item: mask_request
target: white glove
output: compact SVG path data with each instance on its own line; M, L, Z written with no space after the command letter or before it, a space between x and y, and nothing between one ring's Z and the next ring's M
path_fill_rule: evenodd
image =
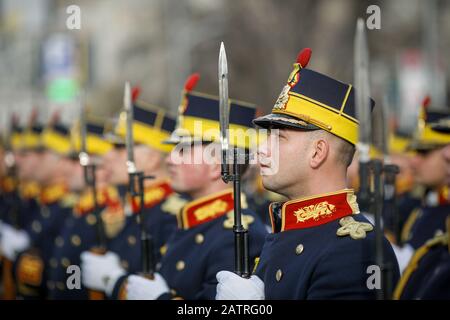
M407 244L402 247L400 247L396 245L392 245L392 247L396 256L399 265L400 273L403 274L403 272L408 265L410 260L414 253L414 249L411 245Z
M150 280L140 276L132 275L128 277L127 288L127 300L155 300L163 294L169 292L169 288L165 280L159 273L154 273L154 279Z
M14 261L18 253L27 249L30 245L30 238L27 233L23 230L18 230L11 226L7 224L2 224L2 233L1 250L3 255L9 260Z
M115 253L109 251L103 255L96 254L91 252L86 251L81 254L81 257L82 282L85 287L96 290L105 292L109 296L111 295L117 280L126 273L125 269L120 264L119 256Z
M265 300L264 283L258 276L254 275L249 278L243 278L232 272L226 271L219 271L216 276L218 282L216 294L216 300Z

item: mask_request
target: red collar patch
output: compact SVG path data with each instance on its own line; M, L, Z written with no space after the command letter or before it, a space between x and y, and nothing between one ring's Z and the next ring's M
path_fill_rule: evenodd
M185 206L178 217L178 224L180 229L189 229L199 225L213 220L222 216L234 208L234 204L233 189L227 189L227 190L192 201Z
M438 191L438 199L439 205L445 205L450 204L450 194L448 185L443 187L441 187Z
M150 208L156 205L165 199L174 192L172 189L168 182L169 181L164 180L156 183L149 187L145 188L144 193L144 208ZM133 212L136 213L139 211L140 204L139 206L140 198L136 197L131 200L131 204Z
M282 204L280 209L281 215L281 231L309 228L321 225L355 213L359 213L358 205L356 201L356 197L352 189L345 189L340 191L309 197L288 201ZM274 221L273 202L269 209L269 214L271 219L272 229L272 233L276 232Z

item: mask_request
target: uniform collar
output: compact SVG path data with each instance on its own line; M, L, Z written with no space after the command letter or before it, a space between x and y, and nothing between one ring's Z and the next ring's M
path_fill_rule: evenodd
M207 222L211 221L222 216L234 208L234 204L233 189L229 189L194 200L185 205L178 216L178 228L186 230Z
M440 187L432 189L428 189L420 190L422 193L418 196L422 197L422 205L426 207L436 207L448 205L450 204L450 200L449 187L445 186L441 187Z
M68 191L67 185L63 184L55 184L53 185L47 186L43 188L41 192L40 199L41 203L45 205L49 205L57 202L61 200L65 195Z
M108 186L97 191L97 199L99 208L109 207L116 208L121 207L121 202L119 193L117 189L112 186ZM79 215L84 215L93 211L94 209L94 201L91 190L86 190L79 198L74 210Z
M174 192L173 191L170 185L167 180L161 180L157 181L150 186L146 187L144 191L144 198L145 208L150 208L156 205L165 199ZM139 199L140 198L136 197L131 200L132 211L136 214L139 210Z
M269 212L273 233L291 230L309 228L321 225L349 215L359 213L359 209L353 189L344 189L335 192L312 196L289 201L282 203L272 203L269 208ZM281 219L281 223L275 223Z
M40 190L38 183L32 181L28 181L23 183L19 186L21 198L25 200L29 200L38 197Z
M17 180L10 176L7 176L3 178L1 182L1 190L6 193L10 193L14 191L17 185Z

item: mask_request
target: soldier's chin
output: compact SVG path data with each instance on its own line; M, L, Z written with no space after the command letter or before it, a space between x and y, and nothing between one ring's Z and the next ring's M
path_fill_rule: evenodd
M275 174L276 173L274 169L272 167L264 166L260 166L260 175L263 176L271 176Z
M262 176L262 183L265 189L269 191L276 192L278 188L277 188L275 180L273 175L265 175L267 176Z

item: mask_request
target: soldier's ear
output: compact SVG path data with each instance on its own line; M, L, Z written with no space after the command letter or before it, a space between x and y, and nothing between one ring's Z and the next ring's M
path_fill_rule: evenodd
M320 138L318 139L313 141L312 148L312 154L310 160L310 165L312 169L317 169L324 163L327 158L328 157L330 148L329 143L326 139Z

